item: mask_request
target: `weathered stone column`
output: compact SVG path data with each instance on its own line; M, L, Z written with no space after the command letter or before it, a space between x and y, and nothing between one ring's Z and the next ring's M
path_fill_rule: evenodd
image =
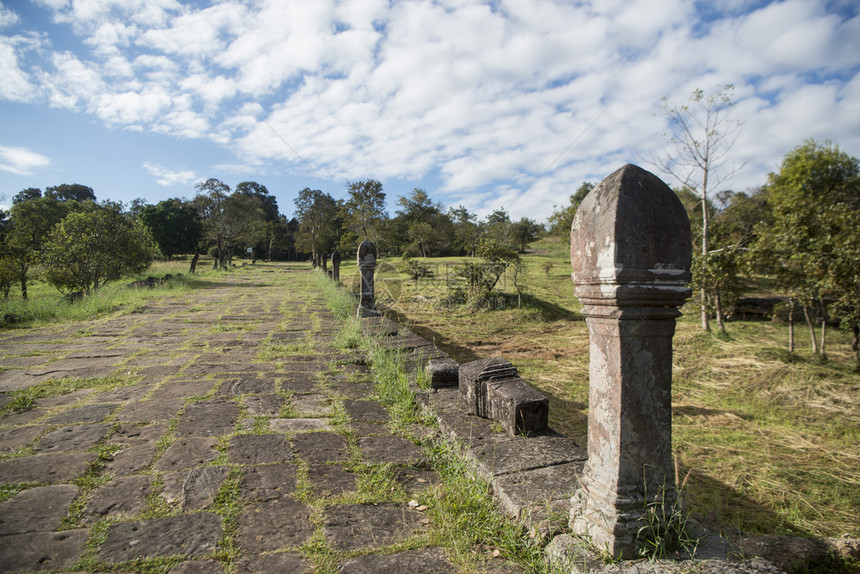
M595 544L615 556L636 557L638 548L636 537L642 523L638 521L648 501L659 500L662 494L670 505L676 498L672 461L671 422L672 340L679 306L692 294L687 285L691 277L691 244L689 219L679 199L661 179L630 163L605 178L582 202L573 221L571 236L572 278L587 321L590 339L588 453L580 488L573 496L570 525L574 533L588 535Z
M360 273L360 297L358 311L358 316L363 317L367 317L378 316L379 314L375 307L374 280L374 275L378 254L377 248L374 242L366 240L359 245L357 253L358 266Z
M341 255L337 249L335 249L331 256L332 275L332 279L336 282L340 283L340 273L339 273L341 261L342 260Z

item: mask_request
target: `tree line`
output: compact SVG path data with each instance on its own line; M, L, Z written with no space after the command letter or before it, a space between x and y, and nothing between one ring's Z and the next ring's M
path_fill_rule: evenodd
M709 195L685 186L675 189L689 216L693 241L693 286L695 302L704 309L706 319L702 328L709 329L707 318L715 318L720 333L725 333L725 324L745 286L745 279L755 275L773 278L773 290L785 300L775 310L789 321L789 350L794 352L794 319L801 319L810 331L812 351L820 355L826 354L826 326L837 322L846 326L853 334L852 348L856 358L860 341L860 162L831 142L820 144L810 139L789 152L784 158L778 172L769 174L766 184L749 193L722 191ZM571 223L579 204L594 185L585 182L570 198L567 205L557 206L548 220L550 234L569 240Z
M505 209L497 209L481 219L462 206L446 208L418 187L396 200L394 216L389 216L383 184L373 179L349 182L345 199L305 187L296 198L293 219L280 214L276 199L264 185L252 181L240 182L234 190L218 179L199 182L192 200L172 198L153 205L137 199L127 208L111 201L97 202L92 188L74 183L40 189L28 188L14 196L10 212L0 212L0 288L5 298L16 283L25 299L32 266L41 266L46 279L62 291L91 291L127 272L145 269L153 258L195 253L192 270L200 252L209 252L216 268L229 268L236 253L267 259L311 258L316 265L337 248L342 254L353 253L362 239L370 238L388 256L469 256L482 258L484 265L465 265L462 272L480 296L486 295L509 265L519 270L519 254L543 233L569 239L571 223L580 202L594 186L586 181L570 197L567 205L556 206L545 226L525 217L514 222ZM725 191L708 194L687 185L675 189L688 211L694 244L693 285L705 319L715 318L721 332L748 275L772 276L775 290L785 298L784 312L790 323L789 346L793 352L793 319L801 316L810 331L814 353L825 354L827 323L839 322L852 329L855 356L860 356L860 167L857 160L832 143L818 144L810 139L787 154L778 172L769 175L767 183L752 193ZM421 274L420 263L407 268L410 274Z
M381 182L370 179L348 183L346 199L337 199L328 193L307 188L300 191L295 201L295 216L299 226L295 236L297 249L311 255L312 260L318 263L321 257L332 252L336 249L344 253L354 252L361 240L370 239L376 242L380 251L389 255L431 257L439 256L476 255L484 242L494 242L512 251L522 253L530 242L534 241L543 230L543 226L531 219L524 217L515 222L504 208L499 208L481 219L462 206L446 209L441 203L433 201L425 190L416 188L406 195L397 198L394 217L388 215L386 197Z
M93 188L79 184L65 184L45 189L29 188L14 195L10 212L0 211L0 286L4 299L16 283L24 299L34 266L45 272L45 279L63 292L81 291L87 293L125 273L145 270L154 258L170 259L181 254L194 255L190 271L194 271L201 251L212 256L214 268L228 268L236 255L269 260L310 258L317 264L336 249L353 253L362 239L374 239L383 253L409 256L476 255L482 250L503 248L512 254L521 251L543 231L540 225L525 217L515 223L504 209L498 209L481 221L464 207L445 209L419 188L397 200L396 216L389 217L382 184L374 179L348 183L346 199L336 199L320 190L303 189L295 200L295 217L289 219L280 212L276 199L265 186L253 181L240 182L234 190L218 179L211 178L196 184L193 199L171 198L151 205L138 198L127 207L111 201L97 202Z

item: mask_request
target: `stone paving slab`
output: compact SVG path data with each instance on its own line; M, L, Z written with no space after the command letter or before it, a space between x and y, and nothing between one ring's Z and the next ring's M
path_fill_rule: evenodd
M152 462L156 454L157 450L154 444L141 444L127 447L119 451L113 453L111 460L106 463L106 474L113 476L123 476L139 472L147 468Z
M35 532L5 536L0 537L0 572L8 573L29 572L48 570L60 571L72 568L84 552L89 535L89 529L73 529L56 532Z
M371 422L388 422L390 417L387 411L383 406L376 402L368 400L344 400L344 408L349 415L352 421Z
M422 523L425 519L424 515L399 505L387 504L373 505L353 504L332 506L327 509L324 529L327 540L338 549L349 550L376 548L401 542L426 528Z
M239 417L239 405L233 401L216 400L192 402L180 417L178 426L175 431L176 435L182 437L205 437L218 436L231 433Z
M287 548L296 548L308 540L316 528L311 518L314 510L309 506L286 498L282 498L246 505L239 517L239 544L243 551L257 553Z
M269 429L275 431L286 433L300 433L318 431L334 430L330 419L318 418L279 418L277 419L270 419L269 424Z
M85 453L62 453L44 454L12 458L0 462L0 482L7 483L46 483L50 484L69 481L84 474L88 467L98 458L95 453L83 452Z
M309 463L321 463L342 462L347 460L349 456L346 439L342 435L330 432L297 433L294 438L294 445L297 455Z
M346 471L341 465L321 464L310 464L308 467L308 477L311 484L311 488L315 494L322 496L337 496L348 493L354 492L357 488L357 476L353 473Z
M435 548L429 548L382 556L372 555L350 559L341 566L339 572L341 574L444 574L455 573L460 570L447 560L443 551Z
M261 416L276 417L280 414L285 402L284 396L273 394L264 394L266 395L248 396L244 398L243 402L249 413L254 416Z
M426 463L426 458L416 444L404 438L388 435L390 436L372 436L359 438L359 443L363 456L364 461L368 463L388 463L407 466Z
M0 453L6 453L14 451L24 447L32 442L48 428L44 425L30 425L26 426L4 428L0 426Z
M62 519L66 514L69 506L78 494L78 486L64 484L51 486L36 487L22 491L10 499L0 503L0 536L5 535L54 530L60 527Z
M216 466L194 467L188 474L183 482L180 503L183 510L201 510L213 502L222 484L227 478L231 468L222 464Z
M294 466L289 464L276 464L251 467L246 470L240 486L240 495L242 499L262 501L289 496L296 491L296 471Z
M116 415L117 421L130 423L159 421L167 421L174 417L179 411L183 405L175 399L166 398L157 400L150 399L148 400L143 399L131 402Z
M210 560L196 560L183 562L175 566L168 571L168 574L224 574L224 568L220 563Z
M105 542L101 545L98 556L102 560L115 563L144 558L175 556L201 556L212 554L217 548L217 543L223 535L222 522L221 518L213 513L205 513L186 514L143 521L114 523L108 529Z
M120 406L118 403L104 403L100 404L90 404L78 407L67 409L45 420L45 423L51 425L68 424L97 423L104 420Z
M301 574L310 574L312 571L310 565L298 553L284 552L244 558L238 561L234 573L241 574L278 573Z
M113 425L111 423L89 424L68 426L48 433L35 445L34 450L45 453L56 452L65 452L84 451L94 446L111 431Z
M292 450L283 435L269 434L265 435L238 435L231 438L228 453L229 462L238 464L251 465L286 462L291 461L294 455Z
M156 462L154 468L161 471L169 471L184 470L211 462L220 454L216 451L217 438L193 437L191 438L181 438L174 441Z
M149 491L151 479L147 476L127 476L117 478L95 489L88 498L84 512L87 517L86 522L91 523L104 518L120 518L137 516L144 508Z

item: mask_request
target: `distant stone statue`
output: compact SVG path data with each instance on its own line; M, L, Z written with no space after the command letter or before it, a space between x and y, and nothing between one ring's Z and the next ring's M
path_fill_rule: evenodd
M570 527L575 533L589 536L594 544L615 556L633 557L638 553L637 533L642 524L639 520L649 503L662 500L671 505L676 499L672 460L671 423L672 341L678 309L691 294L687 284L691 277L691 238L688 217L678 197L661 179L629 163L610 175L586 196L576 212L571 231L571 260L576 297L582 302L590 335L588 457L579 488L572 500Z
M375 309L374 276L378 253L377 247L373 241L365 240L359 246L357 252L357 260L361 278L360 281L360 295L358 312L358 316L363 317L379 316L379 312Z
M342 260L341 255L337 249L335 249L331 256L332 278L335 282L340 282L340 265Z

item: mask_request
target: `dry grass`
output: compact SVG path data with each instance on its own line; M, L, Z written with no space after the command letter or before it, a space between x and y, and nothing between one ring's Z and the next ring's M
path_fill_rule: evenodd
M728 531L860 537L860 446L860 375L854 372L847 334L831 329L828 334L828 360L824 363L811 354L806 330L797 329L797 354L786 352L787 325L767 322L728 323L730 338L724 341L700 331L693 311L678 322L674 348L674 446L683 472L693 469L688 485L691 510L710 526ZM566 247L551 243L526 256L526 291L531 297L527 306L494 311L439 307L446 290L446 276L415 284L398 273L391 264L380 268L381 304L393 317L408 324L461 362L494 355L509 357L526 379L550 397L550 423L554 428L585 443L587 418L588 332L572 293ZM355 271L344 265L341 274L348 286ZM440 270L449 269L456 260L438 260ZM553 263L548 275L544 273L544 262ZM513 294L510 281L502 289Z

